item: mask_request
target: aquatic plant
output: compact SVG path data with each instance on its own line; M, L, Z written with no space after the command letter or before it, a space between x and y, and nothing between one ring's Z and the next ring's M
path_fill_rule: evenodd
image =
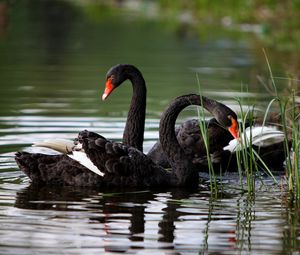
M278 123L282 130L284 138L283 139L285 159L286 186L295 199L300 200L300 185L299 162L300 130L300 125L298 119L300 115L297 110L297 98L294 89L288 96L285 94L280 96L278 92L273 74L266 52L263 50L270 76L270 86L268 89L273 94L273 98L269 102L266 108L262 123L263 128L266 126L267 120L273 106L278 104L280 119L280 123ZM255 192L256 181L259 180L263 183L261 171L271 177L275 183L278 183L271 170L260 155L260 148L254 147L252 137L252 130L255 119L255 110L253 104L245 111L243 106L244 102L239 98L235 98L240 108L240 116L241 122L240 130L246 131L246 123L249 124L247 133L239 131L241 139L239 149L235 151L237 166L240 178L240 184L241 190L246 190L250 193ZM221 183L217 181L216 170L212 161L212 158L209 152L209 138L206 127L204 110L201 107L198 112L200 130L205 144L207 155L207 162L210 179L210 187L211 191L217 192L220 187ZM198 76L197 77L199 92L201 94L201 88ZM220 172L222 175L222 169L218 169ZM245 183L246 187L244 188Z
M285 163L286 185L291 194L297 201L300 200L300 185L299 162L300 127L298 117L299 119L299 114L297 111L296 95L294 89L289 95L283 94L281 97L278 92L274 76L273 75L270 63L264 49L263 51L269 72L271 89L269 86L268 90L272 91L273 97L270 101L266 109L263 120L262 126L265 126L268 115L273 104L277 103L281 120L279 124L284 134L284 151L286 160ZM243 149L236 152L237 162L241 180L241 184L243 186L242 177L246 176L248 193L255 191L255 178L256 176L254 171L262 170L264 171L273 178L274 182L277 182L271 171L261 158L260 159L259 152L254 151L252 144L252 136L250 135L250 139L240 145ZM248 109L246 113L243 111L241 99L236 99L240 107L240 113L243 125L240 129L245 130L245 124L247 119L250 123L250 134L251 132L251 128L253 121L253 116L254 108ZM258 168L258 161L262 167Z
M208 130L206 125L205 118L204 108L203 107L197 108L199 122L199 126L202 137L205 145L207 160L208 167L210 179L210 190L216 194L218 190L218 187L215 173L211 157L210 152L209 143L209 139ZM197 80L199 92L199 95L202 95L201 90L201 86L198 75L197 76ZM201 98L201 104L202 102L202 96Z
M242 100L236 97L236 99L240 108L241 125L240 130L243 130L245 132L240 132L240 137L241 137L239 150L236 150L236 158L240 180L241 187L243 188L243 177L246 177L247 190L250 194L255 191L255 187L257 176L263 184L263 180L261 177L260 171L262 171L268 175L268 176L272 177L275 183L277 182L268 166L261 157L259 153L259 148L257 152L254 147L254 143L252 134L253 126L255 120L254 111L255 109L253 105L248 108L245 113L242 106L243 105ZM262 125L262 130L264 129L266 120L269 113L270 107L272 105L273 99L269 104L265 113L264 118ZM246 123L248 123L250 127L246 128Z
M286 174L287 186L290 193L298 202L300 198L300 187L299 164L299 150L300 136L299 132L300 130L299 119L298 121L299 114L297 111L297 107L295 90L293 88L291 92L288 96L285 95L281 97L278 93L276 87L275 78L273 75L271 67L265 50L263 50L267 64L269 72L271 82L274 88L275 98L278 103L281 117L281 123L283 131L285 135L284 144L286 159ZM288 81L292 81L292 79L286 78Z
M299 164L299 147L300 139L299 135L300 127L298 119L299 115L297 112L297 107L295 97L295 92L293 91L291 95L285 100L281 99L279 101L280 112L282 116L282 124L283 130L285 134L285 139L284 141L286 157L286 174L287 186L290 193L296 200L300 200L300 187ZM289 144L291 139L291 145Z

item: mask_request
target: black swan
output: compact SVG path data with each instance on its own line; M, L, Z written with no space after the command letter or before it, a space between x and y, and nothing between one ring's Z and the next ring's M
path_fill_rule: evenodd
M25 152L18 152L15 158L18 165L23 172L34 182L68 185L83 186L97 186L101 187L116 186L146 187L159 186L184 186L197 185L199 181L198 170L188 155L187 156L177 142L175 131L175 125L176 119L181 110L190 105L201 105L201 101L208 100L211 106L215 105L215 101L205 98L195 94L191 94L176 98L171 103L162 116L159 130L161 145L167 156L172 167L172 171L168 171L156 164L146 155L137 149L133 147L110 141L95 133L87 131L80 132L78 136L78 143L83 149L101 173L101 175L95 173L67 155L56 155L32 154ZM231 123L231 118L227 116L221 120L226 122Z
M145 120L146 98L146 88L145 81L140 71L135 66L127 64L120 64L111 68L106 75L106 87L102 99L104 100L110 95L112 91L128 79L131 81L133 88L133 94L126 124L123 136L123 144L135 147L142 151ZM229 120L226 118L226 126L221 126L224 122L220 123L214 118L206 122L209 138L209 149L210 153L222 150L223 147L227 145L232 138L238 138L238 127L236 114L226 106L220 103L214 103L210 106L206 107L206 103L212 103L212 101L203 100L203 107L210 110L217 117L222 118L221 115L228 116L232 116L231 123L227 124ZM177 139L186 154L193 155L197 158L206 155L206 149L199 127L199 121L195 119L184 122L180 127L176 129ZM167 158L158 141L149 152L148 155L154 162L165 167L169 166Z
M105 100L111 93L116 88L129 78L133 87L133 94L126 124L123 136L123 144L135 147L142 151L143 136L145 121L146 95L146 88L145 81L141 73L135 66L127 64L120 64L113 67L108 71L106 81L106 87L102 99ZM216 103L206 108L206 103L210 101L203 100L203 107L207 109L213 109L215 106L214 112L210 111L217 118L213 118L205 122L207 130L209 145L209 152L212 156L213 162L216 163L216 168L222 161L223 169L226 164L228 170L235 171L238 165L233 163L235 158L234 151L228 146L226 151L224 149L232 139L239 137L237 118L235 113L228 107L220 103ZM254 133L259 137L257 144L253 143L253 148L258 152L260 156L271 169L282 168L285 158L283 138L282 132L278 131L274 133L274 129L265 127L259 125L252 128ZM193 119L185 122L176 129L176 134L179 144L186 154L191 156L200 169L204 170L207 165L206 154L206 148L199 126L199 120ZM157 142L147 154L154 162L164 167L170 167L167 157L162 148L160 142ZM223 116L232 115L231 123L224 125L224 121L220 122L217 121ZM271 143L264 141L268 136L273 142Z

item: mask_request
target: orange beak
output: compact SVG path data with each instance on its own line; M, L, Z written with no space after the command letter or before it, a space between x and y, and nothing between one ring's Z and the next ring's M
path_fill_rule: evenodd
M102 100L105 100L110 94L114 89L115 88L113 84L112 83L112 79L110 78L108 78L106 82L106 84L104 92L102 96Z
M228 129L230 133L231 133L234 138L239 140L239 131L238 122L233 118L231 118L231 123L232 123L230 127Z

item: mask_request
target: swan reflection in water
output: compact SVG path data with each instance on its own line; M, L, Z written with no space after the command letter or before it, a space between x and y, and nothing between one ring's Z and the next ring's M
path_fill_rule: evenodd
M215 252L225 251L232 254L238 251L257 251L261 249L279 251L282 247L283 238L288 242L288 236L283 234L283 229L285 225L278 221L277 214L282 216L282 210L276 204L270 212L269 193L261 193L260 197L237 193L220 193L214 198L204 185L194 189L173 188L152 190L120 189L101 190L88 188L39 186L32 184L17 193L15 208L11 213L22 218L22 222L13 232L23 244L30 242L31 248L39 250L42 242L50 249L70 249L75 247L87 251L92 248L96 251L132 252L144 249L157 251L172 252L181 252L188 251L195 253L208 251ZM286 215L287 223L296 217L288 219L291 215ZM272 239L276 244L269 242L271 232ZM264 229L260 228L264 223Z
M59 240L60 236L72 235L74 240L71 242L70 246L80 243L88 245L92 241L94 247L108 251L127 251L131 249L143 249L149 247L156 249L170 249L178 252L182 249L187 249L197 251L207 248L210 221L214 219L213 200L209 197L209 193L201 188L191 189L163 189L151 191L142 191L131 189L120 190L120 189L111 190L107 193L96 189L73 187L60 187L42 186L32 184L17 193L15 207L26 210L21 211L22 215L35 220L30 222L37 232L56 233L52 238ZM234 236L236 226L233 224L225 235ZM233 247L232 238L228 238L226 246ZM40 239L31 241L33 247L39 245ZM235 217L231 216L231 221L235 221ZM36 210L40 214L34 214ZM26 223L23 230L26 231ZM192 230L193 236L189 236Z

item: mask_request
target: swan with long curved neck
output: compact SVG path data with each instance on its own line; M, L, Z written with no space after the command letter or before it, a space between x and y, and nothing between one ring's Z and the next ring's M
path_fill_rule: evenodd
M215 116L218 123L224 127L233 128L231 127L238 128L234 124L237 117L235 113L231 109L224 105L216 101L203 96L201 96L194 94L190 94L192 95L179 97L171 103L161 118L159 136L162 149L165 153L172 168L178 171L179 166L183 166L183 170L181 169L180 171L192 171L189 169L196 169L200 170L194 163L192 168L190 166L194 156L193 154L187 155L181 146L177 139L178 135L176 135L174 127L177 117L182 109L191 104L196 105L200 105L207 110L214 116ZM194 175L186 173L178 175L182 178L192 177ZM182 182L184 183L187 181L183 178ZM185 164L189 164L188 168ZM234 130L235 133L239 131ZM169 125L165 125L166 122ZM180 163L181 160L184 163Z
M102 99L105 100L112 92L115 89L128 79L131 81L133 89L133 93L127 120L123 136L123 144L135 147L142 151L142 147L144 135L146 100L146 84L141 72L134 65L124 64L119 64L111 68L106 75L106 87ZM206 124L208 128L210 154L211 153L222 150L224 146L226 146L233 137L238 137L238 131L237 118L235 113L225 105L219 103L217 104L211 104L210 111L216 119L212 119ZM193 155L195 157L200 157L206 154L206 148L200 130L198 120L194 119L195 120L189 120L182 124L176 131L177 137L179 144L187 154ZM167 158L161 147L160 143L158 141L149 152L148 155L154 162L164 166L168 166ZM206 108L206 102L204 99L204 108ZM232 118L228 119L229 114Z
M142 151L144 127L145 123L146 93L146 84L141 72L137 68L132 65L126 64L120 64L113 67L108 71L107 76L106 87L102 99L104 100L110 95L112 91L123 83L127 78L131 81L133 89L133 94L126 124L123 136L123 143L127 145L135 147ZM231 109L224 105L215 101L211 102L206 98L202 96L203 107L210 111L215 118L206 121L207 132L209 144L209 152L213 157L214 162L218 164L220 160L226 162L232 157L231 152L224 153L224 149L233 138L237 138L239 133L236 114ZM199 119L191 119L180 125L176 130L176 134L179 145L187 155L192 156L194 163L203 170L207 164L206 157L207 153L207 149L199 127ZM264 147L257 150L263 159L267 158L268 167L273 168L279 165L282 167L285 156L282 149L282 146L275 143ZM166 155L159 141L150 149L147 155L156 163L162 166L166 167L170 166ZM265 138L270 135L264 127L262 130L259 126L254 128L261 131L259 133L264 135ZM280 159L278 165L275 161L272 157ZM267 151L270 156L266 157L264 151ZM231 163L230 170L236 169ZM258 139L262 139L261 134ZM281 152L276 154L276 150ZM232 140L236 143L238 140Z
M123 143L126 145L133 146L139 150L143 151L144 130L145 122L146 103L147 91L145 81L141 73L135 66L127 64L120 64L111 68L107 73L106 85L105 90L102 97L102 101L106 99L114 89L121 85L125 80L129 79L132 84L133 92L129 109L126 123L123 135Z
M21 170L30 177L33 182L81 186L98 186L102 187L113 186L141 186L145 187L158 186L182 186L197 185L199 180L198 175L198 170L192 162L191 157L187 156L178 144L176 137L174 125L177 117L182 109L192 104L201 105L201 100L199 95L192 94L179 97L172 101L167 109L163 114L160 123L160 130L159 130L162 147L166 153L172 166L172 170L168 171L156 164L145 154L133 147L127 146L123 144L110 141L99 135L88 131L82 131L78 137L78 141L96 167L104 174L102 176L98 175L76 161L65 155L55 155L33 154L22 152L16 153L16 160ZM210 101L212 107L214 101Z

